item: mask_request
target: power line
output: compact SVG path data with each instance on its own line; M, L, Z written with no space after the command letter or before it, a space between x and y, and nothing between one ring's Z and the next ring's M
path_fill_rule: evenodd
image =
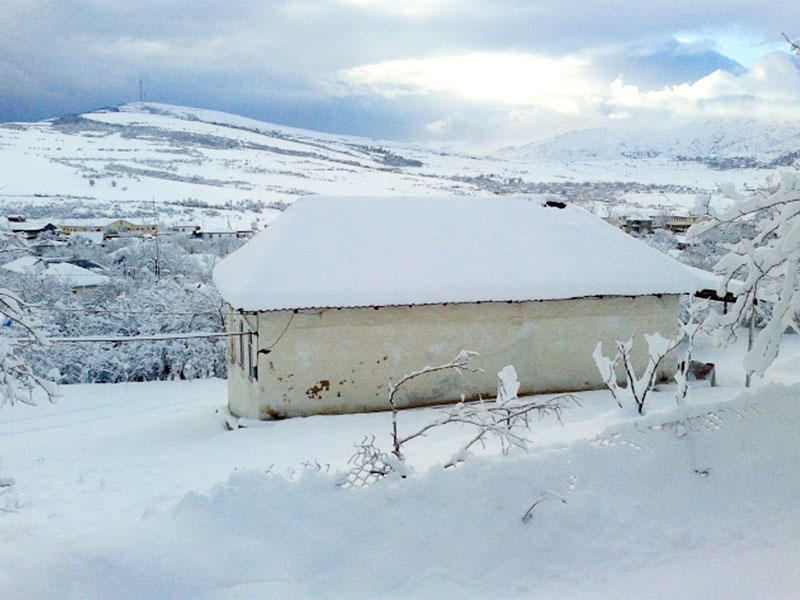
M116 314L143 315L174 316L200 316L204 315L223 316L232 316L239 313L208 311L186 312L170 311L123 310L107 309L73 308L46 307L35 307L35 311L58 312L96 314Z
M223 332L219 333L211 332L187 332L189 333L165 334L160 334L137 336L111 337L105 336L90 336L68 337L55 338L53 337L46 338L49 343L118 343L141 342L151 342L181 340L218 338L229 337L238 337L255 334L252 332ZM11 340L17 344L25 344L30 343L34 340L23 338Z

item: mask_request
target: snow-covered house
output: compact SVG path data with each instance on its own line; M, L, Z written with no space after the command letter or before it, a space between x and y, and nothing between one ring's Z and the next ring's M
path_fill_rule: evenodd
M12 233L16 233L30 240L38 239L47 235L56 235L58 231L58 227L50 222L31 221L13 221L9 218L8 228Z
M23 256L0 266L4 270L22 275L42 277L48 280L55 281L70 288L75 292L95 289L110 283L110 277L100 272L103 268L98 264L99 269L91 270L67 260L45 259L35 256Z
M415 379L399 400L401 405L412 406L494 394L497 371L511 363L519 374L522 394L599 388L602 384L591 354L596 344L658 331L665 336L675 336L680 296L698 287L696 273L581 209L549 207L521 198L309 198L299 200L266 230L221 261L214 270L214 283L234 311L228 325L237 333L229 347L229 409L233 415L254 418L365 411L385 409L387 384L420 367L447 362L462 350L479 351L482 373L452 373ZM638 360L644 361L644 342L640 341ZM664 365L665 376L674 366Z

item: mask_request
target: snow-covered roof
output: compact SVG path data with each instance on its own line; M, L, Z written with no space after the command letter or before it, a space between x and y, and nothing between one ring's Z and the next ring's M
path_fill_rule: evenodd
M35 269L40 268L43 270L44 266L44 260L38 257L30 255L26 255L6 263L1 266L0 267L8 271L20 274L28 274L34 272Z
M688 293L699 287L697 276L678 262L577 207L553 208L519 197L388 198L384 197L307 197L296 202L266 230L218 263L214 271L214 282L224 298L236 309L249 310L451 303L485 301L518 301L560 299L606 295L633 296L666 293Z
M33 256L24 256L0 266L0 268L13 272L26 275L37 274L58 279L63 284L76 288L90 287L106 285L111 281L109 277L67 262L52 262Z

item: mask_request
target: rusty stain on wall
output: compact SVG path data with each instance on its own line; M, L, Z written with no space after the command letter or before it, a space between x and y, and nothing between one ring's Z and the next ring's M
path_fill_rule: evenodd
M320 380L319 382L307 390L306 391L306 396L310 399L322 399L321 392L330 390L330 380Z

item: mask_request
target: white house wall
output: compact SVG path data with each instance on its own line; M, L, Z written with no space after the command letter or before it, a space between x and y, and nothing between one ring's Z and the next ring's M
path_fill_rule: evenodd
M232 317L230 325L237 332L243 317L245 330L259 333L252 339L259 349L257 379L238 363L239 341L234 336L229 351L229 407L233 415L258 418L386 410L387 383L425 366L446 363L464 349L480 353L474 364L484 371L460 375L450 372L417 378L399 397L400 406L422 405L495 394L497 372L506 365L513 364L520 378L522 393L545 393L599 388L603 386L591 355L598 340L603 341L606 354L612 354L614 340L635 337L635 357L642 369L646 356L642 333L659 332L666 337L675 336L679 306L677 295L591 298L513 303L487 303L261 312ZM674 364L664 364L662 377L674 373Z

